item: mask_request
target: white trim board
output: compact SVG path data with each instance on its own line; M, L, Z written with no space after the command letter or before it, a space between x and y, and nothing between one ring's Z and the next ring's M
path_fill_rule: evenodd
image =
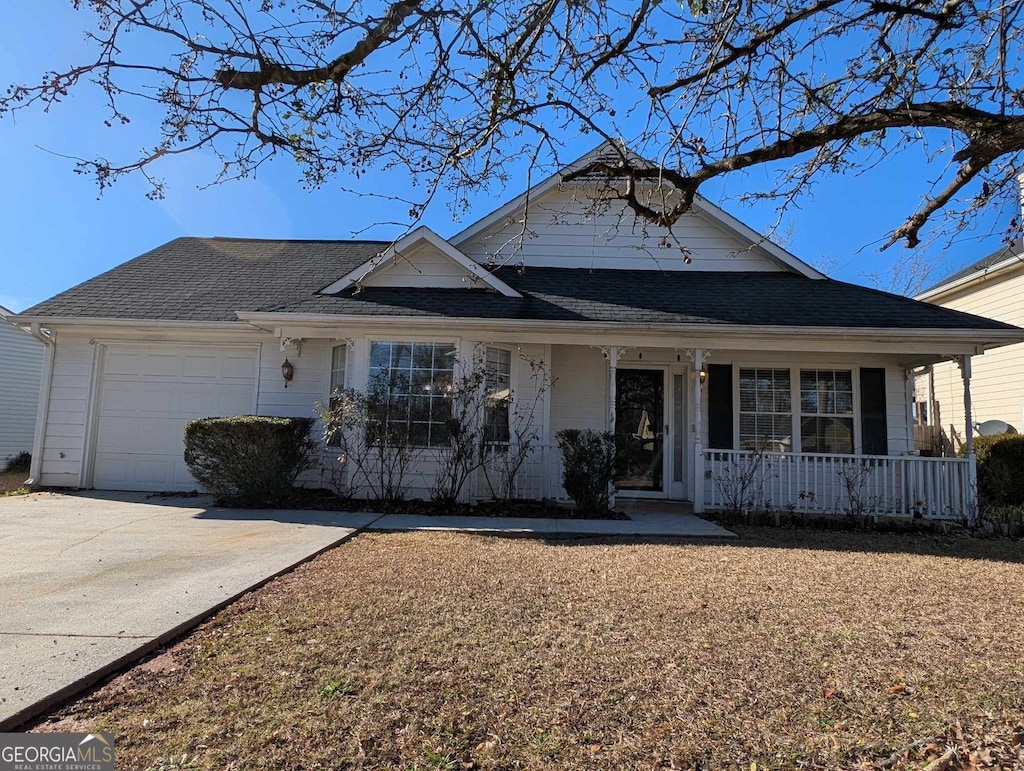
M422 244L428 244L455 263L474 279L507 297L523 297L520 293L499 279L447 241L425 226L421 226L408 235L397 241L382 252L318 292L329 295L338 293L380 272L387 266L402 257L403 253Z

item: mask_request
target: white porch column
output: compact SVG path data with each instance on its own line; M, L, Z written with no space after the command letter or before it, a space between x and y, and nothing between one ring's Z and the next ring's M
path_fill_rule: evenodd
M971 355L963 355L958 358L957 362L961 370L964 392L965 446L968 469L969 488L967 492L968 506L967 516L969 525L974 525L977 517L978 500L977 495L977 465L974 450L973 433L974 429L971 391L970 386L972 371Z
M704 510L704 460L701 433L702 435L702 386L700 374L704 367L704 357L705 353L703 349L694 349L693 354L693 427L694 433L693 456L693 484L692 499L694 513L701 514Z
M608 360L608 386L609 402L608 407L607 430L614 438L616 425L616 381L617 365L619 354L619 346L610 346L605 349L605 354ZM613 482L609 490L609 507L615 507L615 488Z

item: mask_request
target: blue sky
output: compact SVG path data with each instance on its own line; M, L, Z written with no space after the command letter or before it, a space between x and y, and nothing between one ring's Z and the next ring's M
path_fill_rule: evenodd
M378 221L402 221L406 206L338 191L340 186L356 186L348 179L312 192L301 188L299 169L287 162L275 162L250 179L199 190L214 175L218 164L210 154L185 156L164 161L158 173L169 183L165 200L148 201L142 180L123 180L100 196L93 180L73 174L73 162L64 156L92 157L105 153L125 157L154 136L146 131L154 115L136 115L130 128L104 128L100 93L83 91L47 114L35 110L0 119L0 166L4 171L0 222L5 244L0 254L0 304L18 311L180 235L303 238L393 237L401 231L397 226L366 228ZM929 178L936 174L915 153L863 175L828 178L786 218L782 231L793 230L786 247L808 262L825 265L834 278L869 285L869 274L886 271L902 246L879 255L874 242L913 209ZM90 13L73 10L68 0L35 0L29 3L9 3L0 33L0 80L31 83L44 71L80 60L87 50L82 38ZM965 234L951 250L936 249L928 256L938 264L935 279L999 247L998 229L1009 219L1009 212L992 213L997 235ZM734 176L701 192L761 232L777 219L770 205L744 206L735 199L758 178ZM447 236L522 191L526 178L512 182L501 198L482 200L457 224L442 199L435 202L423 222ZM377 175L362 182L393 191L407 188L401 175ZM592 147L592 137L577 142L579 155ZM45 39L30 32L46 26Z

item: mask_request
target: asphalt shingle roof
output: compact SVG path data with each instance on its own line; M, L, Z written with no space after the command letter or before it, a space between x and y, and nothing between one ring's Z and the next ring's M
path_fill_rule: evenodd
M317 292L383 250L387 244L379 241L279 241L212 238L179 238L27 310L25 315L163 320L236 321L236 311L389 316L586 321L604 323L673 323L774 326L927 329L1013 329L1009 325L839 281L810 279L791 273L679 271L595 270L538 267L497 269L497 276L524 295L515 299L482 289L440 289L368 287L359 292L348 290L330 297Z

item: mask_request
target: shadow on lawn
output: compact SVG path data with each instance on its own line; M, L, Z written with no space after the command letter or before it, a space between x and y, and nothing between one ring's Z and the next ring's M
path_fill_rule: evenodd
M901 554L995 561L1024 564L1024 541L985 539L927 533L909 534L863 531L826 530L748 526L729 526L740 537L734 540L634 535L557 535L519 531L474 533L477 537L531 539L556 547L599 545L674 545L690 547L770 548L812 550L826 552L851 552ZM160 494L156 495L134 492L80 491L69 495L75 497L183 508L197 509L196 518L239 521L269 520L299 524L347 527L360 527L383 515L367 512L354 513L311 510L269 510L214 507L210 496L200 495ZM495 526L500 527L502 519L495 517Z
M364 526L382 515L370 512L342 512L326 510L300 509L251 509L214 506L212 497L204 494L153 493L121 491L89 491L64 493L73 498L83 498L114 503L142 504L188 510L194 510L193 518L227 521L269 521L305 525L334 526L350 528Z
M737 549L764 548L807 550L827 552L851 552L944 557L1024 564L1024 542L1005 539L987 539L935 534L900 534L872 532L803 530L799 529L741 526L732 526L732 530L738 535L737 539L714 539L635 536L570 536L541 538L546 544L557 547L567 547L597 545L616 546L654 545ZM512 537L499 534L493 534L499 537Z

